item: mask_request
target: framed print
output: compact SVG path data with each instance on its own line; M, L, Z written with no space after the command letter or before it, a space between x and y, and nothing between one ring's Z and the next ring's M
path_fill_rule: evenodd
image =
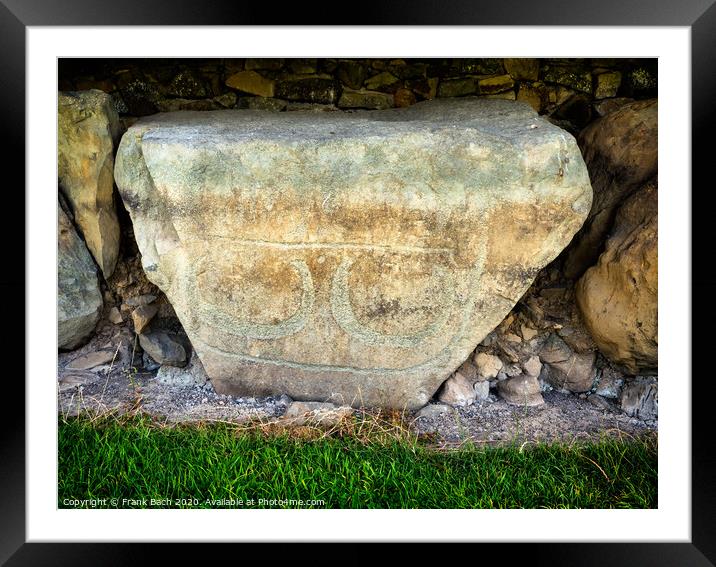
M17 199L7 230L7 266L2 283L12 306L24 296L23 326L6 322L9 365L13 370L25 351L25 390L16 378L5 382L12 409L23 408L3 430L2 559L10 565L101 562L106 555L131 556L136 542L341 542L355 548L367 542L498 542L488 549L500 552L506 542L541 564L715 564L716 552L711 533L716 525L713 444L709 419L713 387L705 377L708 346L709 296L716 282L708 271L708 207L691 187L705 185L713 117L716 10L708 1L683 3L678 10L655 2L544 4L539 6L403 3L356 11L356 22L309 22L298 6L270 16L268 6L256 7L248 17L229 4L208 7L189 2L112 4L0 1L5 121L9 144L4 161L16 177L7 195ZM92 90L127 131L155 128L151 143L109 142L110 192L125 205L117 225L131 231L137 271L149 274L146 286L127 261L119 270L132 294L122 295L112 316L135 330L143 367L154 375L183 351L176 368L204 368L213 386L191 403L204 409L223 395L273 395L287 407L320 398L342 407L335 399L353 395L343 376L367 377L358 390L374 405L444 408L459 405L444 379L422 377L415 397L370 386L410 364L430 375L428 360L449 360L451 379L476 370L468 395L507 401L519 378L537 386L527 394L536 403L554 389L587 406L605 372L601 354L582 354L556 316L535 360L510 351L529 341L543 328L520 318L491 344L487 338L530 286L529 277L491 313L460 278L467 274L488 290L510 259L506 246L487 253L480 246L499 230L474 221L456 205L445 214L432 186L416 184L410 207L401 210L391 199L404 181L448 170L455 195L476 176L502 195L514 190L500 181L513 173L498 151L518 152L521 144L503 142L520 128L544 141L564 128L582 143L587 125L625 105L648 106L658 95L660 198L658 322L661 329L662 421L658 436L658 497L601 506L588 500L544 501L528 493L521 510L463 510L459 502L412 501L401 510L350 510L350 504L331 510L185 509L190 504L160 499L151 507L127 491L124 506L95 504L105 493L61 493L49 479L58 472L58 444L83 443L80 430L58 441L53 431L69 397L42 387L42 376L58 366L56 345L55 210L42 191L55 177L58 121L57 93ZM535 273L567 248L591 207L575 188L587 175L576 143L563 142L554 179L534 173L541 199L549 200L552 185L570 188L570 207L552 211L543 231L560 228L521 262L535 261ZM256 225L212 216L209 183L215 183L219 203L242 172L230 165L235 158L249 165L262 190L287 178L294 184L277 196L221 206L234 214L251 209ZM81 248L108 280L119 263L100 234L85 226L61 163L57 172L61 206L78 231ZM484 169L459 170L468 149L449 150L471 119L453 119L475 99L489 101L479 112L501 116L484 129L490 153ZM211 114L271 107L277 125L236 124L233 141L252 128L247 145L227 150ZM655 363L609 351L615 328L609 326L597 350L636 380L627 384L656 395ZM523 246L540 229L533 208L511 224L527 194L516 188L499 228ZM427 239L413 217L416 204L437 217L464 219L445 223L470 246L447 251L446 238ZM366 177L351 164L367 169L394 168L360 202L375 212L356 222L356 205ZM360 119L375 110L401 134L382 147ZM477 316L496 319L479 332L451 314L464 304L481 306ZM321 198L311 207L280 201L308 179ZM285 402L271 388L287 368L301 379ZM151 199L183 197L175 218L141 192L151 183L161 188ZM297 127L311 144L282 143L276 129ZM639 393L635 415L646 424L657 401ZM592 397L610 407L630 404L622 379L618 394ZM587 454L590 473L614 486L616 469L605 470ZM110 371L120 353L97 339L96 351ZM171 279L184 268L208 286L204 291ZM656 309L652 329L642 316L637 327L656 353ZM535 108L525 122L509 113L513 99ZM460 365L449 349L469 342L470 366ZM165 311L188 330L153 327ZM295 111L312 111L317 120L285 126ZM84 377L81 356L66 356L75 380ZM447 101L443 114L419 113L434 99ZM575 385L573 369L588 365L587 385ZM642 194L657 170L635 182L634 195ZM540 72L517 68L510 61L538 61ZM314 216L323 219L320 238L309 237ZM643 217L655 202L619 214ZM371 463L351 461L365 482ZM599 238L619 237L618 224L609 224ZM354 342L329 356L325 352L348 337ZM635 281L627 300L635 301L645 283ZM85 138L72 151L86 153L95 138ZM183 251L182 245L210 237L217 240ZM562 292L555 276L543 298ZM535 114L562 105L542 124ZM190 199L192 183L205 188L195 203ZM91 150L84 172L95 166L99 150ZM531 149L514 163L542 159ZM81 109L73 124L97 118ZM240 496L211 493L216 504ZM352 149L357 132L372 141ZM149 88L132 77L153 73ZM587 65L588 88L579 84L582 65ZM372 222L374 238L363 242L360 236ZM196 149L196 131L212 142ZM648 131L648 119L639 114L637 130ZM69 337L67 351L86 341ZM265 499L263 507L292 507ZM372 300L359 305L355 289ZM100 463L76 466L79 475ZM573 279L597 263L598 253ZM275 466L292 459L287 448ZM467 468L464 483L480 477ZM137 347L128 342L131 368ZM256 391L241 376L263 384ZM656 144L654 105L654 130L644 136ZM604 309L619 302L612 293ZM169 62L156 71L151 61ZM162 123L171 111L177 122ZM530 450L528 437L517 451Z

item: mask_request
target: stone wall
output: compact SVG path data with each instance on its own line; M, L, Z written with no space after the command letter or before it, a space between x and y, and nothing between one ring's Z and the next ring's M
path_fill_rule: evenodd
M417 102L435 98L469 96L522 100L574 134L592 120L628 100L656 97L657 87L657 59L313 59L272 59L61 59L59 65L59 88L63 91L97 89L110 93L120 117L142 116L170 110L207 110L229 108L248 108L284 111L312 109L351 111L409 106Z

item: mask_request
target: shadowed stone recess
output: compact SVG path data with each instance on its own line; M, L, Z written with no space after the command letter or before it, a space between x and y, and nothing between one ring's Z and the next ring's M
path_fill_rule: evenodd
M297 400L414 409L421 407L511 309L542 267L558 255L582 224L593 200L588 175L574 138L541 118L525 103L467 98L420 103L407 108L357 113L275 113L247 110L169 113L141 119L124 134L117 156L115 179L132 221L147 277L167 294L217 392L261 396L284 393Z

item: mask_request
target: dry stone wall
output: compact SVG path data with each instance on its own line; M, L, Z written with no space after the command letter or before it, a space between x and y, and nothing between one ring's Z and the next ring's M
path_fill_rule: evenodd
M285 58L281 59L243 59L61 60L59 65L60 91L98 89L110 94L121 117L135 117L176 110L209 110L241 108L287 111L297 110L336 111L372 110L407 106L429 99L474 96L524 101L541 114L549 117L574 134L595 118L631 100L655 97L657 88L656 59L330 59Z

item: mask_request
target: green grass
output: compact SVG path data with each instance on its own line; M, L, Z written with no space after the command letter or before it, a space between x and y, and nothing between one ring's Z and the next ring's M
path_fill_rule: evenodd
M608 440L585 444L489 448L468 447L444 452L408 437L346 434L297 435L221 424L166 427L142 417L126 420L61 419L59 425L59 507L150 508L217 508L221 507L288 508L648 508L657 507L657 450L655 437L628 441Z

